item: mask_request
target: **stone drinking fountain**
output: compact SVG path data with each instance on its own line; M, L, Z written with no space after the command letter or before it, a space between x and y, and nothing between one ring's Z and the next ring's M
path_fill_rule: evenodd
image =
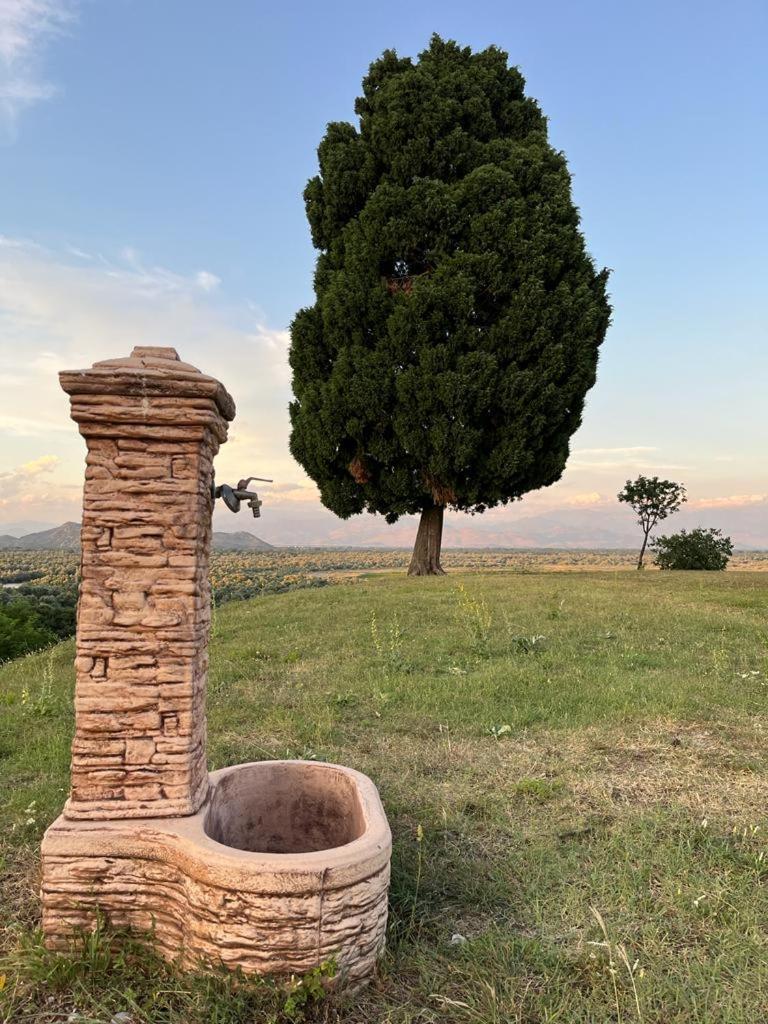
M145 935L164 957L190 967L209 964L274 976L302 973L335 958L341 984L356 987L370 977L384 944L391 846L390 831L376 788L366 776L343 766L303 761L263 761L207 772L205 704L210 616L209 556L214 495L220 494L231 508L246 499L256 515L260 503L245 479L235 488L213 485L213 460L236 413L233 401L221 383L181 361L173 348L137 347L128 358L101 361L88 370L62 372L60 379L87 447L82 533L82 573L76 640L75 734L72 746L71 791L62 815L47 829L42 846L43 929L48 947L63 950L100 921Z

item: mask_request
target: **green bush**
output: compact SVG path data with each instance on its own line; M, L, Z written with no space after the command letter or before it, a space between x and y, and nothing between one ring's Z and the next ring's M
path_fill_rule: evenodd
M661 569L682 570L724 570L733 551L733 545L730 538L723 535L719 529L696 528L688 532L684 529L678 534L656 538L651 545L655 553L655 562Z
M20 586L15 593L32 604L43 627L53 633L59 639L65 639L75 633L78 587L74 585L67 586L30 584Z
M32 603L24 599L18 599L0 606L0 662L18 657L48 645L56 641L56 635L41 622Z
M77 588L73 585L23 585L15 589L0 588L0 662L24 655L72 635L75 631Z

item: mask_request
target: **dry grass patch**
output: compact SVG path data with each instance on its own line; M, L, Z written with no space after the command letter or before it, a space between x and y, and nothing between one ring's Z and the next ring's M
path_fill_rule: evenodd
M752 718L712 723L656 719L627 726L595 726L575 731L547 731L508 735L500 739L451 737L449 731L436 726L430 739L393 735L381 737L369 744L363 755L364 770L377 771L381 787L398 793L412 793L417 805L427 802L477 814L484 801L495 808L503 803L514 820L529 812L539 822L549 814L603 811L612 814L679 808L696 815L717 815L725 818L758 820L768 805L768 718ZM347 755L361 757L360 748Z

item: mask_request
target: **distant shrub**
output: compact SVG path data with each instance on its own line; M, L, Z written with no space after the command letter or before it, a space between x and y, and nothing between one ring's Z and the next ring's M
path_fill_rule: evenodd
M0 588L0 662L18 657L72 635L75 629L77 590L74 585L23 585L15 589Z
M29 581L42 578L45 574L41 571L18 570L3 574L0 574L0 585L25 583Z
M0 607L0 662L21 656L45 646L55 641L57 636L41 622L32 603L23 599L19 599Z
M16 593L31 603L43 627L51 632L59 639L65 639L75 633L78 590L76 585L59 586L30 584L19 587Z
M684 528L679 534L655 538L651 546L655 553L655 562L661 569L680 570L724 570L733 551L733 545L730 538L723 535L719 529L697 528L687 532Z

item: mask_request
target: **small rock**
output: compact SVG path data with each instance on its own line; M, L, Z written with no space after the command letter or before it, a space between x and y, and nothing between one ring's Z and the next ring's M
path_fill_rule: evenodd
M124 1011L115 1014L111 1019L110 1024L134 1024L134 1019L131 1013Z
M451 945L463 945L468 941L465 936L459 933L454 933L451 937Z

